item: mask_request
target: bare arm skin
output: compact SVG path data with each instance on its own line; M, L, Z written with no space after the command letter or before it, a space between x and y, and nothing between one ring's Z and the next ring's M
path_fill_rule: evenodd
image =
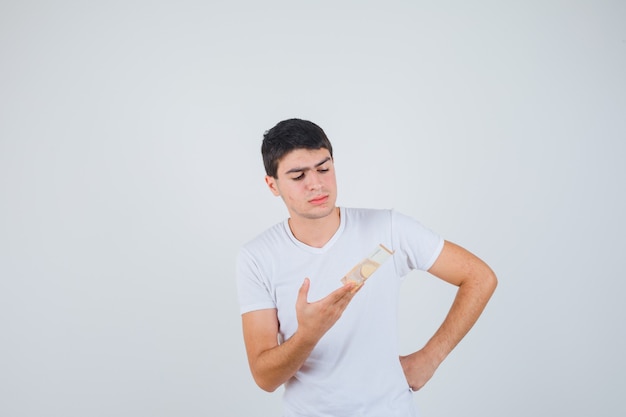
M456 244L446 241L443 250L434 264L428 272L445 281L459 287L452 305L443 323L423 348L409 355L400 357L401 364L410 387L414 390L422 388L433 375L440 364L462 339L476 322L494 291L497 285L497 279L490 267L477 257Z
M353 283L349 283L331 293L321 300L311 303L307 302L307 297L311 281L307 278L299 290L296 305L298 327L294 335L279 346L277 339L279 328L276 308L249 312L242 315L243 334L250 368L255 381L259 387L268 392L272 392L294 375L302 365L320 339L338 320L356 292Z

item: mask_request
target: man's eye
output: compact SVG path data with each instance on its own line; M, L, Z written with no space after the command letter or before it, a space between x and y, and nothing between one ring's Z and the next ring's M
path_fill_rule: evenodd
M297 180L302 180L304 177L304 173L300 174L299 176L292 178L294 180L299 181Z
M329 171L329 168L322 168L318 169L318 172L325 173Z

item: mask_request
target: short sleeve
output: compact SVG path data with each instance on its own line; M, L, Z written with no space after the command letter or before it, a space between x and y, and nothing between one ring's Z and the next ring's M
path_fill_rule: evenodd
M396 264L396 268L402 277L412 270L428 270L434 263L443 249L444 240L441 236L414 219L392 209L391 213L392 233L392 238L395 252L394 257Z
M246 249L242 248L238 255L236 263L236 275L239 305L241 314L252 311L264 309L276 308L276 305L271 295L267 279L264 279L263 273L260 269L258 264Z

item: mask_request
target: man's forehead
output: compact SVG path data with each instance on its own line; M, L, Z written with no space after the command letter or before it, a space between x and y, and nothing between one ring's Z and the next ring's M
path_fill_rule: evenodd
M278 170L286 172L289 171L298 170L311 169L328 161L332 160L329 150L324 148L318 149L296 149L289 152L280 159L278 163Z

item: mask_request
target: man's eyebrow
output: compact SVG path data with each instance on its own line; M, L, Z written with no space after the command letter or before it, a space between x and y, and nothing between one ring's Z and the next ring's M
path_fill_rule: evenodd
M310 169L312 168L307 168L295 167L297 168L293 168L285 172L285 174L287 174L305 171ZM331 160L331 157L329 156L324 159L316 164L315 164L313 168L316 168Z

